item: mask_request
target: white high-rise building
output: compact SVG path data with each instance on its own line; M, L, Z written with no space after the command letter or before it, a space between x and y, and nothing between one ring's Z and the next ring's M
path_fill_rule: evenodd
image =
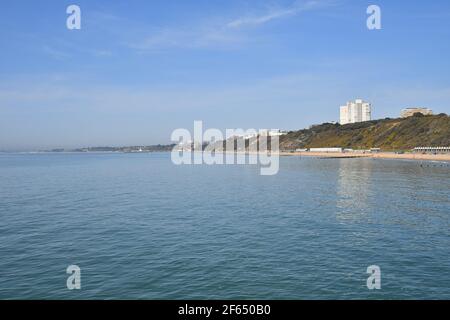
M367 121L371 121L371 103L365 102L361 99L356 99L355 101L351 101L347 103L347 105L340 107L340 124L342 125L350 123L354 123Z

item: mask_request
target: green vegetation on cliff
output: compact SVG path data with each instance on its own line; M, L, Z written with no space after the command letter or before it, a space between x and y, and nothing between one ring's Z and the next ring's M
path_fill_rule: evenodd
M280 150L294 150L300 148L325 147L340 147L357 149L380 148L384 150L404 150L411 149L418 146L450 146L450 117L444 114L429 116L417 115L407 118L377 120L359 123L343 125L335 124L323 124L307 129L296 131L291 131L287 135L280 137Z

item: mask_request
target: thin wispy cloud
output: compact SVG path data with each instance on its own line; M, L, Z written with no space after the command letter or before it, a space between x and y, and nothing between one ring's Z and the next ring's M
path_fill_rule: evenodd
M302 12L316 8L325 4L325 2L316 0L311 0L309 1L296 1L290 6L286 8L275 8L270 10L262 15L253 15L240 18L234 20L228 23L226 27L233 28L237 28L247 26L255 26L264 24L274 20L287 17L294 16Z
M258 14L250 13L243 17L238 17L232 20L222 17L216 17L214 22L208 21L189 23L182 27L174 27L156 28L149 33L149 35L135 41L126 43L128 47L144 52L168 48L214 48L218 49L229 48L234 48L245 43L254 42L257 37L254 33L252 35L249 30L243 30L247 26L260 26L277 19L285 18L295 16L303 12L315 9L327 7L336 0L299 0L286 7L275 7L265 11L264 14Z
M162 29L153 31L152 34L138 41L126 45L141 52L170 48L184 48L193 49L214 47L217 48L228 48L238 45L244 41L245 37L242 35L232 33L220 28L208 27L210 28L194 28L182 30L178 29Z
M113 53L111 51L107 50L103 50L93 49L95 50L90 50L89 53L96 57L109 57L113 56Z
M112 51L104 49L88 48L65 41L57 40L51 45L45 45L41 48L41 52L46 55L53 59L58 60L65 60L73 58L75 56L84 55L98 58L109 57L113 55Z
M71 55L70 54L66 52L52 47L47 45L44 45L42 49L42 52L47 55L54 59L60 60L64 60L71 57Z

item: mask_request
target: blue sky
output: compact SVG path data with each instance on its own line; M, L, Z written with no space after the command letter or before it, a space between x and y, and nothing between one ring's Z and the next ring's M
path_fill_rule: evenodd
M238 1L234 0L120 1L32 1L17 0L2 4L0 12L0 150L113 145L132 145L169 143L171 131L179 127L192 130L193 120L203 120L205 127L224 128L262 128L299 129L313 124L338 120L339 106L352 99L362 98L373 103L373 118L397 117L403 107L426 106L437 112L450 113L450 6L449 0L419 1L309 0ZM366 8L371 4L380 5L382 12L382 30L369 31L366 26ZM71 4L80 5L82 14L82 30L67 30L66 25L66 7Z

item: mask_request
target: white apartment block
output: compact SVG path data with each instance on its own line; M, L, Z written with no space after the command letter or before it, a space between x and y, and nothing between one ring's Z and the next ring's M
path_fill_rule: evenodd
M357 100L348 102L345 106L340 106L340 124L342 125L350 123L354 123L367 121L371 121L371 103L365 102L361 99L355 99Z

